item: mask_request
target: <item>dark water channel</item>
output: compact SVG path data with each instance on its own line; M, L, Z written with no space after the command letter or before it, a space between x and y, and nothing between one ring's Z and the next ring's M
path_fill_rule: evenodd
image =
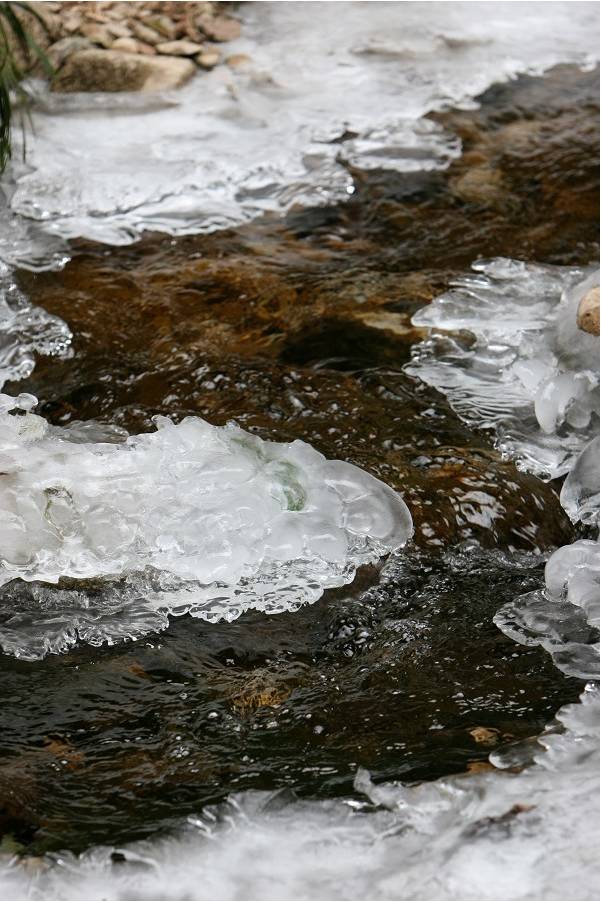
M63 273L18 274L31 300L66 319L75 334L72 360L40 359L31 378L7 389L37 394L43 415L58 424L94 418L136 431L149 430L154 414L199 415L218 425L231 419L266 438L307 440L330 457L351 460L401 491L416 521L415 541L382 571L363 570L352 587L327 594L320 602L291 615L246 615L234 623L211 625L187 617L174 621L168 632L134 643L96 649L85 647L32 664L1 655L0 820L4 848L39 852L131 840L174 825L183 817L238 790L286 788L313 797L349 794L359 764L379 779L423 780L485 766L491 748L539 732L561 704L575 700L582 684L559 673L542 650L514 645L491 621L499 606L542 583L542 569L522 552L545 551L574 540L576 534L559 505L556 485L546 485L501 460L486 435L471 433L439 397L401 371L419 334L410 325L410 315L478 257L500 255L560 264L586 264L598 257L597 75L561 66L544 78L524 78L486 92L480 110L437 117L464 142L464 155L446 172L405 176L383 172L355 173L356 196L344 206L299 211L218 234L175 239L153 234L131 247L111 248L81 242Z

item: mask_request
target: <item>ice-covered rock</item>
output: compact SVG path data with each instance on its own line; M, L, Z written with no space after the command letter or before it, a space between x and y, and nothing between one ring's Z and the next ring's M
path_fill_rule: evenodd
M450 290L413 316L413 324L435 330L433 335L416 347L407 371L443 392L456 412L470 424L493 430L499 449L517 460L518 466L550 479L569 472L583 447L599 434L599 338L577 329L577 308L582 295L599 280L597 273L575 268L535 265L500 258L473 264L474 273L455 282Z
M325 588L351 582L357 569L405 543L412 532L411 516L401 497L383 483L347 462L329 460L301 440L283 444L263 441L231 424L221 429L193 416L176 425L164 417L157 418L157 431L111 442L72 441L69 431L49 427L43 419L30 412L35 399L25 394L15 400L0 394L0 586L16 579L55 584L62 580L130 579L120 589L94 605L85 591L60 594L39 590L37 609L30 610L25 634L4 611L3 648L29 658L71 643L63 637L79 635L96 642L126 635L139 635L140 617L146 614L155 627L165 628L165 613L188 613L208 620L233 619L251 607L271 613L294 609L321 596ZM106 614L115 615L115 604L123 617L110 634ZM17 613L14 598L8 602L8 612ZM43 624L50 617L52 640Z

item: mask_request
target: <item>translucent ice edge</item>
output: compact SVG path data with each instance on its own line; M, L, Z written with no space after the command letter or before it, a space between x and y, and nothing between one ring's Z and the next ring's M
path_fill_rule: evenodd
M36 585L29 591L4 591L0 597L0 644L5 651L29 659L64 650L78 638L96 644L125 636L134 638L167 625L167 614L187 614L207 620L234 619L250 608L271 613L293 610L320 597L325 589L351 582L358 568L405 544L412 532L411 515L398 493L350 463L331 461L302 441L281 444L262 440L231 424L221 428L190 416L177 426L165 417L156 417L157 432L128 437L122 443L72 441L68 431L49 427L42 418L28 412L32 396L15 399L0 394L0 586L19 579ZM61 581L77 580L77 589L54 590L46 585ZM109 581L104 592L84 584L86 580ZM9 412L20 406L21 417Z
M65 357L71 354L70 347L72 336L68 327L63 321L32 305L18 288L13 279L11 269L0 261L0 391L6 382L25 378L32 373L35 363L35 353Z
M435 330L429 338L414 348L412 361L406 370L442 392L458 415L472 426L493 429L499 450L516 461L518 466L545 478L554 478L568 473L587 444L599 436L599 339L577 328L576 311L580 299L589 288L599 284L599 274L593 270L536 265L500 258L473 264L474 273L457 280L450 290L414 315L413 324ZM594 480L589 472L585 497L575 499L570 481L565 490L565 507L573 518L589 520L595 516ZM594 451L580 460L582 468L590 472ZM579 513L579 506L589 504L589 516Z
M595 527L599 521L599 339L577 329L576 310L583 294L599 283L599 272L539 266L500 259L474 265L475 275L464 278L414 317L414 324L453 334L432 336L415 348L410 372L443 392L456 412L472 425L493 429L500 449L522 467L548 478L567 474L559 499L573 521ZM599 734L598 687L593 706L585 694L581 705L570 706L570 724L562 710L557 718L570 728L561 736L538 740L550 750L557 741L565 757L560 773L547 784L552 809L547 812L537 799L547 777L540 768L554 769L554 760L547 757L521 773L515 783L523 794L517 808L534 804L537 837L523 827L508 827L509 843L498 835L484 860L472 861L469 840L464 851L465 868L455 886L456 898L478 898L470 883L471 865L499 881L493 895L488 887L482 886L481 898L598 898ZM566 674L585 679L599 680L599 541L581 539L556 551L546 563L544 589L522 595L500 609L493 620L505 634L521 644L541 646L550 653L556 666ZM522 764L526 745L490 756L498 767ZM519 874L518 884L507 887L504 866ZM493 797L502 795L507 783L494 778ZM587 723L585 739L576 724ZM435 898L448 898L444 891Z
M30 87L37 98L26 164L14 162L11 181L4 180L5 211L0 228L0 258L34 269L62 266L69 256L68 240L79 236L110 244L131 243L145 230L179 234L210 231L246 222L266 212L282 213L294 205L312 206L342 200L354 191L352 169L421 170L444 167L459 152L460 142L424 116L434 110L473 105L473 98L495 82L506 81L520 72L538 74L558 63L593 64L598 57L598 8L594 3L559 2L540 4L536 2L414 3L244 3L236 14L243 18L242 38L227 47L227 53L249 55L250 63L234 71L224 65L195 77L187 86L170 95L53 95L40 85Z
M562 707L553 728L512 755L495 753L497 767L513 768L528 757L535 763L521 772L484 772L409 786L394 782L375 786L365 770L357 772L356 789L365 799L325 801L295 800L290 793L244 793L231 797L228 802L187 820L178 835L119 847L94 847L79 857L65 853L31 861L25 869L17 859L0 866L0 899L189 899L202 900L279 899L598 900L599 691L591 684L579 704Z

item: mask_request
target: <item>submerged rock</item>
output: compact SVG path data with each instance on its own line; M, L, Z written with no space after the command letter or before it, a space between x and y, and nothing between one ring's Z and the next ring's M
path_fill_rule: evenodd
M125 53L119 51L90 49L76 52L69 57L52 81L52 90L65 93L87 91L111 92L132 91L164 91L180 87L193 76L196 67L189 60L163 57L149 57L145 55Z

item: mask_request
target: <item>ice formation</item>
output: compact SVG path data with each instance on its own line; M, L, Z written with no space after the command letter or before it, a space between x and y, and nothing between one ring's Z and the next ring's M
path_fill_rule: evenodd
M47 355L65 356L70 354L71 332L63 321L30 304L13 280L10 268L0 261L0 390L7 381L25 378L32 372L35 364L35 352Z
M562 61L587 65L597 60L598 9L594 3L546 3L544 16L538 3L347 3L314 3L308 16L306 3L244 4L239 12L243 19L243 38L228 47L228 53L249 55L251 63L234 72L223 66L203 75L170 96L109 95L52 95L38 85L33 120L35 140L29 143L25 165L15 151L12 186L4 179L5 211L0 228L0 257L35 269L62 265L70 252L64 240L78 235L112 244L130 243L145 229L177 234L214 230L250 220L266 211L283 212L295 204L307 206L343 199L355 190L350 169L386 168L407 171L444 167L459 151L459 142L424 116L433 110L474 104L472 98L490 86L522 72L538 73Z
M409 787L397 782L374 785L366 771L357 772L356 789L364 798L323 801L295 799L292 793L243 792L187 821L178 834L119 847L94 847L78 857L68 852L31 861L26 871L17 859L1 868L0 899L193 899L197 900L276 899L598 900L599 693L595 685L589 684L579 703L561 708L549 730L537 738L491 753L497 770L453 777Z
M574 523L581 522L593 526L598 525L600 502L599 496L600 470L599 464L600 456L600 444L598 436L586 445L576 459L563 485L560 496L560 502Z
M568 674L584 679L599 680L599 645L598 641L599 618L599 542L588 540L580 540L571 545L560 547L551 557L546 565L544 589L522 595L498 611L494 619L501 630L516 641L528 645L540 645L551 654L557 667Z
M576 312L581 296L599 280L599 273L566 267L543 266L499 258L474 264L474 274L459 279L450 290L413 316L413 324L435 330L435 334L416 347L407 371L443 392L456 412L471 425L492 429L501 452L517 460L519 466L548 479L569 473L586 444L599 435L599 338L577 329ZM588 467L588 455L580 467Z
M294 609L321 596L325 588L351 582L358 567L404 545L412 531L411 515L400 497L383 483L349 463L329 460L301 440L286 444L263 441L231 424L221 429L193 416L176 425L164 417L157 418L158 431L111 443L72 441L68 431L50 428L43 419L29 412L32 396L15 399L0 395L0 509L0 585L16 580L57 584L59 580L128 579L102 596L84 588L55 592L37 586L34 608L20 608L28 593L9 593L0 609L0 642L6 650L28 658L67 647L79 636L95 643L166 626L166 613L189 614L209 620L234 619L250 607L271 613ZM9 412L21 407L21 417Z
M254 63L235 74L217 70L168 99L110 98L110 129L102 97L40 97L34 115L36 138L26 165L15 164L0 231L0 257L37 269L64 264L73 235L124 244L149 228L177 234L219 228L293 205L333 201L354 191L348 166L414 169L443 166L458 151L457 143L422 119L429 110L465 103L495 81L567 61L587 64L596 56L597 6L587 3L539 3L367 4L315 4L309 17L301 4L247 5L244 37L231 51L249 53ZM32 413L34 398L4 399L2 467L11 466L3 499L11 506L1 525L13 537L0 616L6 649L32 658L82 639L97 642L164 627L169 611L240 611L253 597L271 603L275 574L295 581L294 598L321 592L329 579L344 581L366 556L394 547L410 529L403 504L377 481L345 465L327 462L305 445L273 446L234 429L216 430L198 421L168 424L150 436L90 441L92 432L53 430ZM274 892L287 898L598 899L598 691L589 684L580 704L565 707L540 739L492 753L496 770L414 786L375 784L361 770L355 787L368 800L303 801L246 792L190 821L180 834L126 847L115 864L111 847L1 865L0 898L270 898ZM473 334L431 338L417 350L412 371L446 392L457 412L471 423L495 429L501 449L544 477L568 473L560 499L573 521L593 525L598 518L595 341L579 333L575 358L572 307L589 272L496 261L483 266L417 318L421 325ZM497 623L518 641L541 643L566 673L593 673L598 557L594 542L583 540L558 550L547 563L546 588L517 600L497 615ZM34 351L68 353L68 327L24 305L14 291L0 311L0 374L4 380L30 371ZM169 481L196 525L205 501L185 493L195 469L216 459L234 494L235 479L249 473L246 502L221 507L202 559L192 553L186 515L160 495ZM238 584L221 583L218 556L235 535L244 537L236 562ZM362 501L359 521L353 519L353 502L362 491L377 502L369 513ZM19 517L33 528L31 559L19 533ZM65 565L74 581L52 586ZM22 466L41 467L39 484ZM306 539L290 524L309 523ZM302 497L317 507L292 510ZM290 532L272 531L279 517ZM170 528L158 533L158 512ZM302 545L307 561L292 557ZM117 516L124 530L110 530ZM148 154L148 130L156 137Z
M599 273L497 260L475 265L476 276L468 276L414 317L415 324L456 333L449 337L432 336L416 348L410 372L444 392L454 409L471 424L493 429L500 448L525 468L547 477L567 474L559 499L573 521L595 526L599 521L599 339L577 329L576 312L581 297L599 281ZM470 843L458 854L465 867L455 887L463 898L557 898L592 899L598 897L599 747L598 684L590 684L592 694L556 715L566 729L562 735L538 739L548 751L519 776L520 803L537 811L529 829L529 816L499 832L480 865L487 876L494 860L518 872L521 885L507 884L502 866L491 872L499 882L498 894L482 885L480 896L474 887ZM558 668L570 676L599 680L599 541L581 539L554 552L546 564L544 589L520 596L497 612L494 623L515 641L545 647ZM497 768L523 764L520 748L490 755ZM496 800L502 797L509 784L489 775L483 779ZM541 799L547 785L549 808ZM459 331L471 332L468 340Z

